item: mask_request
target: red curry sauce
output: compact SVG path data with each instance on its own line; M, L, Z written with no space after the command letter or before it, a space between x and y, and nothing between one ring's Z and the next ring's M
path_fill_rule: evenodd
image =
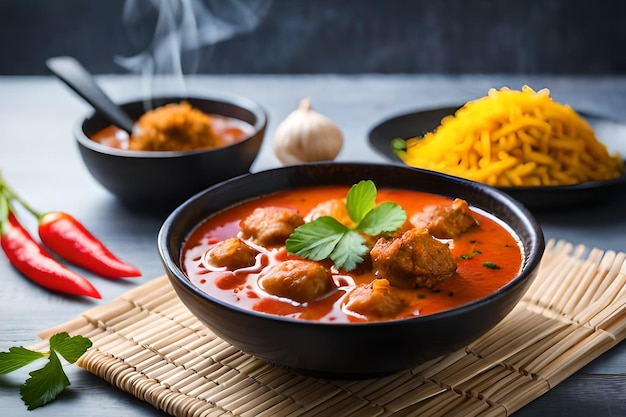
M217 298L247 309L296 318L328 322L364 322L365 318L347 314L341 308L342 297L357 283L368 283L375 278L371 272L359 274L342 271L332 276L339 289L323 299L305 304L301 304L265 293L257 284L258 272L232 275L207 270L202 264L202 256L215 243L234 236L240 231L239 222L259 206L279 206L295 208L304 216L319 203L331 199L345 197L350 187L338 186L304 188L276 193L232 208L209 218L192 233L183 248L183 266L192 283L203 291ZM484 212L473 209L475 217L480 224L455 239L446 239L458 265L456 273L442 282L434 289L392 289L409 301L409 307L395 319L432 314L456 307L481 298L501 288L519 273L522 261L522 250L518 239L502 222ZM449 198L427 193L403 190L379 189L377 202L392 201L403 207L409 218L425 206L448 202ZM268 257L269 264L290 258L299 259L294 255L287 254L284 248Z

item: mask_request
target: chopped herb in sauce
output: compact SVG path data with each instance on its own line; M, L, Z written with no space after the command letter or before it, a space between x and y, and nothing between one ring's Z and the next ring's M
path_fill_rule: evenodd
M483 253L479 250L477 250L475 249L468 253L462 254L459 257L460 259L467 260L472 258L477 255Z

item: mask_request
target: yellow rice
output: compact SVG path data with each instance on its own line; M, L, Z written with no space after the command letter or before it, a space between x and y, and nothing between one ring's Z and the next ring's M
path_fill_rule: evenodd
M620 176L624 170L623 161L617 153L610 155L606 146L599 141L589 124L570 107L553 101L547 88L537 92L525 85L520 92L506 88L489 90L487 96L467 103L453 115L445 117L435 131L406 141L406 151L399 151L398 155L407 165L441 172L496 186L532 186L567 185L590 181L606 180Z

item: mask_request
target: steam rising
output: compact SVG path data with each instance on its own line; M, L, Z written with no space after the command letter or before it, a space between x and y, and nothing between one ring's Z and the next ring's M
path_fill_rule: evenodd
M210 51L208 47L254 30L266 15L272 0L127 0L124 7L123 20L132 42L145 49L133 57L116 57L116 62L133 73L141 74L143 83L142 92L145 97L154 97L167 94L186 96L186 91L183 75L196 73L202 57L202 51Z

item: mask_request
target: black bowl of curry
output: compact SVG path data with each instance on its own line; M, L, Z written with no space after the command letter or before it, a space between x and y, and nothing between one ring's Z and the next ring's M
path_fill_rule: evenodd
M213 184L247 173L257 156L263 140L267 123L267 114L259 104L243 96L216 92L200 97L162 97L124 103L120 106L136 121L135 130L130 134L110 124L103 116L94 112L77 125L74 136L87 169L98 182L127 205L138 208L168 212L188 198Z
M517 202L493 187L437 173L399 166L358 163L317 163L285 167L244 175L213 186L186 201L169 215L158 234L158 249L168 276L180 299L198 319L226 341L245 352L277 365L310 375L328 378L368 378L406 370L433 358L458 350L487 332L514 308L536 275L544 247L543 233L531 214Z

